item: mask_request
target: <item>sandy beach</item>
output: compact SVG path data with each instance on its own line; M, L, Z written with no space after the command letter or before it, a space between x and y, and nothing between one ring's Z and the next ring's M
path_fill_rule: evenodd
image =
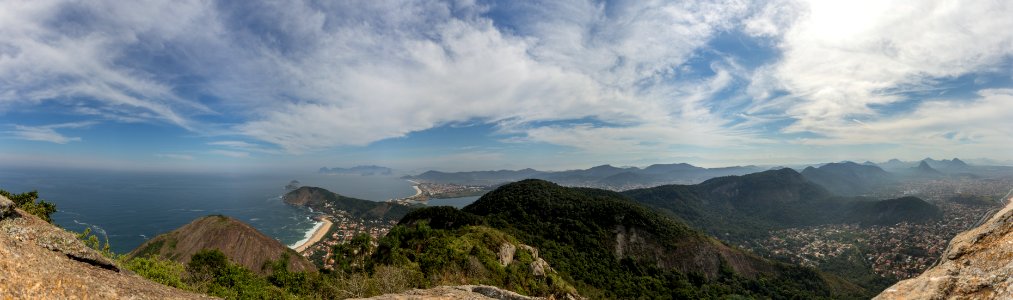
M293 248L297 252L301 252L305 250L309 247L323 239L331 227L333 223L326 218L322 218L319 220L323 222L323 226L321 226L313 233L312 237L305 242Z
M410 198L414 198L419 196L422 195L423 191L420 188L420 182L419 182L412 180L409 179L408 182L412 183L412 186L416 192L416 194L412 196L408 197L406 197L406 199Z

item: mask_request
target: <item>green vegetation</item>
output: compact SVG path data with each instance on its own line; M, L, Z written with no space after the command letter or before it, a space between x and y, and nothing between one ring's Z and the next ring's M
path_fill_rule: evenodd
M105 241L104 245L101 245L97 236L91 233L91 229L92 228L88 227L81 233L77 237L84 242L86 246L98 251L106 257L115 258L115 254L110 250L110 246L108 236L105 236Z
M825 224L855 223L865 225L891 225L901 222L917 223L938 220L943 216L939 208L918 198L912 197L884 200L833 196L823 188L789 168L746 175L715 178L696 185L671 185L627 191L623 195L685 222L725 241L736 244L751 244L755 241L766 239L773 230ZM870 291L877 291L895 282L895 278L882 277L874 273L860 253L856 253L857 257L845 257L817 266L822 271L844 277ZM861 174L883 172L877 168L839 164L817 169L806 169L813 174L822 174L843 180L850 170L857 169Z
M312 208L317 211L329 212L334 210L347 212L352 216L356 218L394 220L398 220L412 209L412 207L386 202L371 201L348 197L321 188L305 186L289 192L283 198L286 203L300 203L300 201L305 201L302 205ZM330 203L330 208L324 205ZM308 197L303 199L300 197Z
M593 298L721 298L733 296L760 298L830 298L869 297L861 289L845 281L809 269L766 261L725 245L676 221L653 212L616 193L596 189L566 188L540 180L526 180L503 186L460 211L449 208L427 208L416 210L401 220L401 224L384 238L375 258L393 263L399 260L418 264L423 273L430 274L444 266L462 265L473 252L453 251L468 248L442 246L459 242L470 231L484 226L471 226L476 220L512 239L537 247L540 255L558 272L553 280L572 283L581 295ZM473 251L480 265L484 265L481 251ZM526 291L523 285L513 285L512 289ZM422 240L416 236L430 236Z
M13 194L4 190L0 189L0 194L14 202L17 208L34 215L48 222L52 223L51 215L56 212L56 206L53 204L41 199L38 199L38 192L34 191L18 194Z
M125 261L124 267L134 272L140 276L161 284L186 290L194 290L184 281L187 273L184 265L178 262L153 256L148 257L139 257Z
M923 223L942 219L943 215L942 211L936 206L916 197L908 197L876 201L861 201L851 204L847 214L843 221L850 223L858 223L864 226L873 225L893 225L901 222L918 223Z
M520 242L510 235L486 226L465 226L455 229L432 229L426 221L419 221L414 224L397 226L381 240L373 259L375 263L411 270L424 276L428 285L449 285L476 284L493 285L527 295L564 297L568 294L575 294L576 290L558 275L550 272L543 276L534 274L531 267L535 259L534 254L518 247L511 263L505 266L500 263L497 253L504 244L519 246Z

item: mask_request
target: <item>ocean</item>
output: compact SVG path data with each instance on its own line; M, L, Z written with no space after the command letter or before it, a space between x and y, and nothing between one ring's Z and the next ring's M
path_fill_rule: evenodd
M41 198L56 204L58 212L53 215L54 223L64 228L78 232L90 227L101 239L108 236L112 250L117 253L127 253L150 238L177 228L197 218L212 214L228 215L248 223L262 232L289 246L306 239L315 225L310 210L285 204L281 199L290 180L298 180L304 185L321 187L346 196L377 201L409 196L415 193L410 182L396 177L376 176L306 174L211 174L52 170L0 170L0 188L16 194L37 189Z

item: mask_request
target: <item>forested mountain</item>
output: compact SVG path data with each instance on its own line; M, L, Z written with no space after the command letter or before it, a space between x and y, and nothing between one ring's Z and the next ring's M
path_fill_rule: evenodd
M816 167L807 167L801 173L803 177L826 188L836 195L849 196L861 195L891 183L895 180L892 175L879 167L874 165L862 165L851 162L843 162L841 163L831 163Z
M460 211L447 208L426 208L412 212L400 221L405 226L425 221L438 230L453 230L479 224L492 227L514 236L519 241L537 248L542 257L583 295L592 297L627 298L677 295L684 298L716 297L735 294L754 297L791 298L835 298L864 295L861 289L843 280L808 269L765 260L725 244L676 220L655 212L632 201L621 194L598 189L562 187L542 180L526 180L501 186Z
M636 201L657 209L685 221L692 226L729 241L741 241L765 236L769 230L783 228L836 223L879 223L893 220L914 221L925 219L937 219L938 207L914 197L906 197L901 200L875 200L838 196L792 169L786 168L744 175L715 178L696 185L670 185L626 191L622 193ZM818 171L814 169L809 173L829 177L848 177L837 175L837 171ZM855 164L844 168L864 169L865 166ZM883 174L870 168L872 174Z
M942 211L937 207L917 197L904 197L900 198L877 201L858 201L850 205L847 212L847 216L844 221L852 223L858 223L862 225L893 225L901 222L920 223L939 220L943 217Z
M765 234L767 229L815 224L824 221L831 208L839 206L840 200L833 197L831 193L821 186L806 180L800 173L788 168L744 175L715 178L696 185L669 185L623 192L623 194L639 202L671 214L685 221L694 227L725 239L735 240L754 237Z
M331 212L342 211L347 213L356 218L374 218L390 220L398 220L410 210L410 206L389 202L381 202L365 200L343 196L332 192L322 188L314 187L301 187L297 189L289 192L283 196L283 201L292 205L309 207L316 211Z

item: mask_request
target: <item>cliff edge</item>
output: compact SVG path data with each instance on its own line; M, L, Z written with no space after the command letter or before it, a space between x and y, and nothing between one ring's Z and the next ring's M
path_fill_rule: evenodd
M0 275L0 298L9 299L78 299L85 298L108 299L206 299L211 297L191 293L152 282L122 270L113 262L87 246L72 233L59 228L35 216L14 207L11 201L0 195Z
M1013 276L1013 212L1013 201L1007 200L1006 206L981 225L958 235L952 240L937 263L918 277L898 282L873 299L1013 299Z

